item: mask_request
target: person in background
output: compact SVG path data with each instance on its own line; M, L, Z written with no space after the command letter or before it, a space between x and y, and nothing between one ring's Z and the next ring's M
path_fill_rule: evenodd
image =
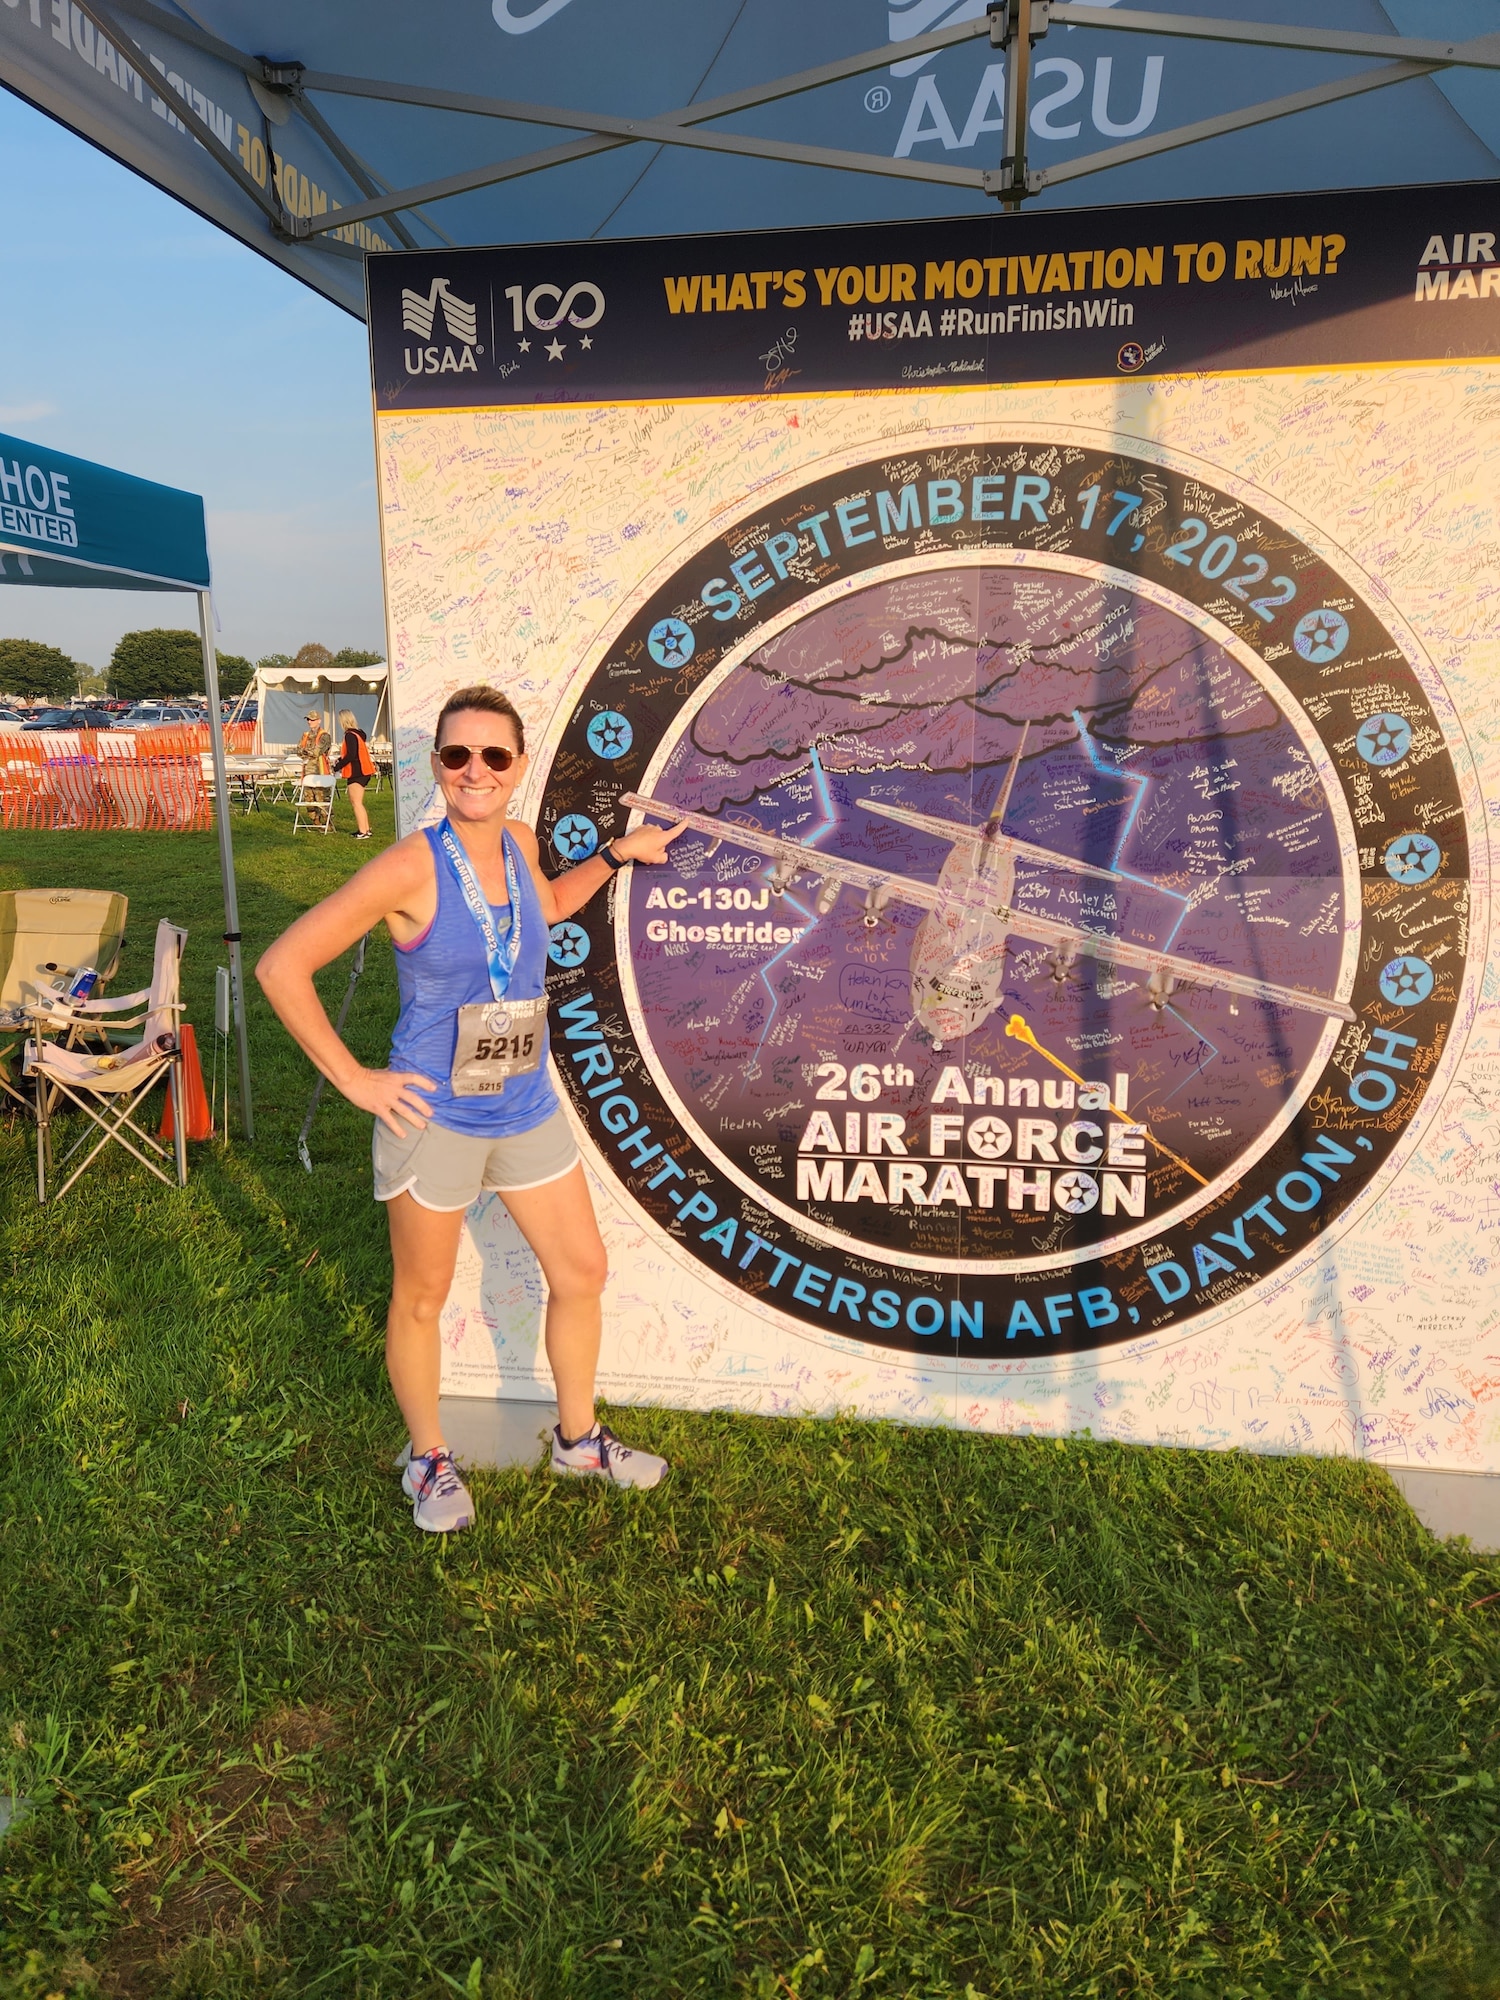
M368 840L372 835L364 802L365 788L374 774L374 765L365 733L359 726L354 712L347 708L339 712L338 721L343 733L342 746L337 768L344 781L356 824L356 840Z
M326 775L329 768L328 761L331 744L331 734L323 728L319 711L308 711L305 717L306 727L297 745L298 753L302 760L303 775Z
M661 865L681 828L639 827L553 879L543 873L536 833L506 814L527 765L521 716L502 692L476 685L451 694L437 718L431 768L447 817L396 842L293 924L260 958L256 976L280 1020L318 1069L356 1106L374 1114L374 1194L386 1206L394 1270L385 1349L390 1383L409 1428L402 1480L418 1528L442 1534L469 1526L475 1507L446 1446L440 1414L440 1317L451 1285L465 1214L484 1191L498 1194L534 1252L549 1286L544 1337L559 1400L550 1467L559 1475L600 1477L619 1486L654 1487L668 1470L665 1459L625 1445L596 1419L594 1400L606 1259L578 1149L547 1071L546 980L549 927L571 916L631 864ZM365 1068L338 1038L315 987L314 976L384 920L395 945L401 1007L387 1068Z

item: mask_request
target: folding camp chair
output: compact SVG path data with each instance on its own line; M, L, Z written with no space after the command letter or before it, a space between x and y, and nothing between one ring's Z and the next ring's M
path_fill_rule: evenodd
M338 782L337 776L304 773L299 780L296 794L292 832L308 830L326 833L331 830L334 798Z
M86 1127L54 1169L52 1147L55 1108L63 1099L82 1112L101 1135L50 1199L59 1200L111 1141L118 1144L169 1186L173 1179L157 1161L174 1162L178 1187L187 1180L186 1129L182 1085L180 960L187 932L163 919L158 925L151 987L116 1000L40 1000L28 1010L34 1035L26 1044L26 1072L36 1080L38 1200L46 1203L53 1174L65 1170L94 1134ZM111 1032L139 1026L143 1032L138 1043L101 1054L65 1046L62 1040L47 1040L71 1027L142 1007L145 1011L111 1023ZM143 1098L165 1075L171 1090L174 1128L172 1153L134 1121Z
M33 1003L66 994L88 971L95 974L90 997L102 997L102 990L117 969L129 903L124 896L96 890L38 888L0 893L0 1090L31 1113L32 1100L14 1087L9 1076L9 1060L20 1049L18 1040L5 1041L5 1031L25 1028ZM75 1043L90 1031L87 1023L68 1030Z

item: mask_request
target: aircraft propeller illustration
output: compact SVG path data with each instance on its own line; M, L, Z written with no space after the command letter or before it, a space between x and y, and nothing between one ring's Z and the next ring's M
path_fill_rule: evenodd
M864 891L864 924L876 928L888 903L901 902L924 910L910 953L913 1013L940 1048L973 1032L999 1005L1011 935L1046 948L1051 980L1066 984L1079 958L1092 958L1104 968L1124 966L1147 974L1146 1001L1161 1013L1180 984L1209 986L1236 996L1352 1023L1354 1011L1335 998L1285 986L1018 907L1013 902L1017 862L1025 861L1100 881L1129 881L1121 872L1059 853L1004 831L1003 823L1025 746L1029 723L1024 729L995 808L982 828L970 827L871 799L856 801L863 809L948 842L950 850L935 883L828 854L737 820L716 818L632 792L622 795L622 805L708 834L711 854L724 841L769 858L768 887L779 898L804 874L814 877L813 908L819 917L831 914L845 888Z

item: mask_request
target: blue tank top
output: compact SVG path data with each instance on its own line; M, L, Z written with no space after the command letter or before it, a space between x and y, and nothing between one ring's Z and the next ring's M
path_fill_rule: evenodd
M545 1039L539 1069L510 1081L498 1096L455 1097L448 1082L456 1045L458 1007L493 1000L484 941L463 894L454 866L442 846L438 828L425 829L434 860L438 897L433 923L414 944L395 947L400 1010L391 1046L390 1068L419 1072L439 1086L425 1093L436 1125L459 1133L499 1137L531 1131L553 1114L558 1102L547 1068L548 1044ZM548 932L529 867L508 832L503 839L514 864L520 890L521 944L507 989L516 999L537 998L545 991Z

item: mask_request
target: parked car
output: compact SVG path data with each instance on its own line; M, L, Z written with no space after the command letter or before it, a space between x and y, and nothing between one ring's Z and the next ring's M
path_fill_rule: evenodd
M130 708L115 726L127 729L147 728L202 721L204 717L201 712L179 705L167 705L151 703L142 703Z
M55 708L43 711L40 715L21 724L25 731L58 730L110 729L115 719L103 711L91 708Z

